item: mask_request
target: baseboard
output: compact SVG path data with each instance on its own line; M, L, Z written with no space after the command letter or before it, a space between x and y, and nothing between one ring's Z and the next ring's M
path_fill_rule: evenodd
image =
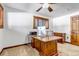
M31 43L25 43L23 44L19 44L11 46L5 47L2 49L6 49L16 47L29 44Z
M29 44L31 43L23 43L25 44L20 44L11 46L5 47L0 49L0 55L4 49L6 49L16 47Z

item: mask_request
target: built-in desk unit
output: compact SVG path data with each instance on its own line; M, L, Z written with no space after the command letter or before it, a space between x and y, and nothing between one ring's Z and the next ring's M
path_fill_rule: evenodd
M56 55L54 56L58 55L57 46L57 40L61 39L63 37L54 36L46 37L42 37L42 38L37 36L33 36L32 38L32 42L31 43L32 47L38 50L40 55L47 56Z

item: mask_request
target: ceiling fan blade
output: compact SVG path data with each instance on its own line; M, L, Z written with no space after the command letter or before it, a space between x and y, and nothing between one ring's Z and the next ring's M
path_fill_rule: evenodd
M48 8L49 12L52 12L54 10L49 6Z
M42 8L41 6L40 8L35 11L39 12Z

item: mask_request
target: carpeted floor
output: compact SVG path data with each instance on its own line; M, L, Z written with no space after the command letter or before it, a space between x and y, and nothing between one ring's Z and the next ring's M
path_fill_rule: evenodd
M59 56L79 56L79 46L74 45L66 43L62 44L59 44L58 42L58 48Z
M4 49L2 53L1 52L1 56L39 56L39 54L37 50L31 47L31 45L22 45L24 46L20 46L12 48ZM58 43L58 50L59 56L79 56L79 46L77 46L70 44L66 43L62 44Z

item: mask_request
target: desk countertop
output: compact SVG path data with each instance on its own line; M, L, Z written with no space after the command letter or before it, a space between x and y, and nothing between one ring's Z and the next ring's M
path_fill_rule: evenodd
M53 36L45 37L33 36L33 38L35 38L41 41L46 42L54 40L58 40L63 38L58 36Z

